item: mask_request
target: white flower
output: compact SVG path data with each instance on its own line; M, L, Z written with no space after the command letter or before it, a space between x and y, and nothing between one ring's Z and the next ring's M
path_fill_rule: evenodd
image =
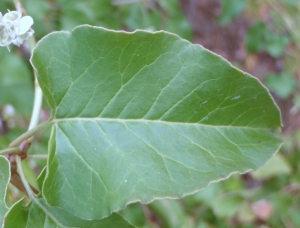
M33 20L30 16L26 16L22 17L21 13L17 11L8 11L3 17L1 13L0 14L0 46L6 46L9 50L9 45L12 44L19 46L26 40L27 40L34 34L34 30L30 27L33 25Z
M8 24L13 25L20 20L22 16L20 12L16 11L9 11L9 12L5 14L2 18L3 22Z
M0 46L9 46L11 44L15 37L15 35L11 29L5 24L1 22L0 23Z

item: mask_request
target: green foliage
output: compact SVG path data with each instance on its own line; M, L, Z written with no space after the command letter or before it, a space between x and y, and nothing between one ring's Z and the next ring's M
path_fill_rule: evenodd
M97 26L101 26L113 29L120 29L124 28L131 31L138 29L157 30L166 30L177 34L186 39L191 40L192 35L190 26L186 18L180 10L179 1L175 0L145 1L134 3L130 3L130 1L121 1L103 0L99 1L95 0L88 1L80 0L71 1L65 0L54 0L51 4L47 1L33 0L24 0L24 5L28 10L28 14L33 16L35 23L35 29L37 37L41 37L53 30L65 30L70 31L75 27L79 25L86 24Z
M222 8L222 13L219 17L218 19L218 23L221 25L225 25L229 23L244 10L245 6L246 6L247 0L223 0L222 2L221 0Z
M294 91L296 84L295 80L291 75L283 74L278 75L274 74L270 74L266 79L266 84L270 89L272 91L281 98L285 99L289 97Z
M43 188L43 195L49 205L64 209L79 217L86 219L102 218L125 207L129 203L137 201L148 203L157 198L169 197L176 198L191 193L204 187L210 182L224 177L235 171L243 172L257 168L264 164L279 147L281 143L274 133L280 125L280 114L269 94L256 79L232 67L228 62L197 45L193 45L177 36L163 32L151 33L140 31L133 33L117 32L101 28L86 26L80 26L70 34L63 32L54 33L44 38L37 46L33 54L32 62L38 73L39 83L53 111L49 123L53 125L49 145L50 153L49 164Z
M279 175L283 175L292 173L291 172L291 168L289 164L285 159L284 157L278 154L276 154L265 166L255 172L252 173L252 175L255 179L259 179L262 180L278 176Z
M247 34L245 40L247 51L251 53L256 52L267 51L270 55L274 57L278 57L282 55L285 48L289 42L289 39L285 36L273 33L273 32L269 30L265 24L266 23L260 22L256 22L247 32Z
M31 227L57 227L61 228L66 227L91 228L96 228L100 227L107 228L120 228L118 227L130 228L135 227L131 225L122 217L120 215L114 214L104 219L86 220L80 218L75 216L71 213L67 211L57 208L50 207L44 200L40 199L36 199L24 207L22 206L23 202L22 200L16 203L10 210L6 218L6 222L4 228L12 228L16 227L20 228Z
M101 32L100 45L92 38L85 42L85 35L92 36L94 31L79 35L77 28L72 35L65 33L52 34L43 39L35 54L37 60L45 59L36 65L40 73L39 78L51 107L52 115L49 121L52 132L49 147L50 156L47 164L43 161L35 162L34 171L46 166L38 183L42 193L32 203L22 200L14 204L7 215L5 227L133 227L130 223L138 227L253 227L257 217L252 208L253 203L265 198L273 207L273 215L265 221L259 220L272 227L283 227L287 224L292 224L296 227L300 226L299 215L300 207L299 186L300 160L296 137L290 140L291 149L284 148L285 154L273 157L262 170L242 176L234 175L223 182L212 183L204 190L188 196L179 201L172 200L156 200L148 205L137 203L125 205L134 201L148 202L161 197L180 197L206 186L209 181L223 179L234 171L243 172L262 166L279 146L280 142L275 134L280 124L279 113L268 93L256 79L235 69L225 61L206 50L183 41L175 36L164 33L153 34L141 31L130 35L121 32L119 40L115 38L116 32ZM53 30L71 30L77 25L88 24L132 31L136 29L158 30L162 29L174 32L184 38L191 40L191 29L176 0L148 1L131 4L119 4L127 1L73 1L55 0L51 1L23 0L27 12L35 19L36 38L41 38ZM17 125L17 129L11 129L0 137L0 147L4 148L15 138L21 134L19 120L27 122L20 114L28 115L32 109L33 81L27 60L21 60L19 53L1 50L0 89L0 106L12 103L17 113L9 122L10 126ZM275 58L282 58L286 52L287 45L297 41L296 32L290 36L284 27L281 31L271 29L262 22L250 28L246 40L247 48L250 53L265 51ZM292 70L266 78L266 84L278 97L286 99L297 92ZM223 12L218 21L221 25L227 24L245 9L247 1L222 1ZM48 135L41 138L38 134L29 154L46 154ZM0 219L8 210L4 199L7 181L1 182L2 200L0 207ZM8 162L1 156L0 172L7 180L9 176ZM1 12L13 8L11 0L0 1ZM31 162L24 169L28 180L32 178ZM121 89L119 68L124 71L125 87ZM293 0L284 1L295 10L298 2ZM125 208L120 215L114 213L103 219L99 219L111 212ZM150 107L155 108L148 116L142 118ZM159 110L165 111L168 115L157 117ZM105 188L109 187L106 195L99 195ZM101 213L89 211L91 205ZM136 46L130 36L138 39ZM114 96L110 105L104 103ZM172 112L170 107L179 101ZM69 202L61 200L66 195ZM96 115L102 109L104 115ZM265 111L270 116L260 115ZM71 84L70 88L66 93L66 87ZM84 220L91 215L92 220ZM96 65L93 61L100 58ZM80 144L83 139L88 143ZM79 80L72 80L80 75ZM257 117L257 122L250 122ZM178 151L185 151L184 156ZM0 115L2 121L3 109Z

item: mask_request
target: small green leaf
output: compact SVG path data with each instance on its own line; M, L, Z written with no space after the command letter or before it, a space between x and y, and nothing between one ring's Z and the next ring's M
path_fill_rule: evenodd
M284 158L284 157L278 154L275 154L266 165L258 170L252 173L252 176L257 179L262 180L276 176L283 175L287 175L291 173L291 168L290 166Z
M289 40L286 36L269 33L268 32L268 36L266 36L266 43L265 48L268 53L275 58L276 58L280 57L283 53L285 49L289 42Z
M123 217L132 224L133 224L137 227L145 227L146 223L147 223L147 219L142 205L138 203L134 203L127 206L125 209L120 212Z
M222 2L221 0L222 8L222 13L219 17L218 19L218 23L222 25L226 25L243 11L246 5L247 1L245 0L223 0Z
M270 74L266 79L266 84L270 89L272 91L281 98L284 99L288 98L293 92L295 88L296 84L295 80L292 75L284 74L277 75L275 74Z
M283 53L285 49L289 42L289 40L286 36L272 32L263 22L258 22L253 25L253 26L249 28L246 35L245 40L247 51L251 53L254 52L267 51L272 57L276 58L280 57Z
M217 216L222 218L227 217L233 216L237 211L242 202L246 200L238 194L231 194L229 195L224 195L213 200L211 204L211 206L213 209L213 210Z
M34 200L26 206L23 206L23 200L21 200L14 205L10 210L7 216L4 228L28 228L26 227L35 228L50 228L48 227L65 228L69 227L76 228L117 228L121 227L127 228L131 228L135 227L130 224L121 216L117 214L113 214L105 219L100 220L84 220L76 217L71 213L66 211L59 208L53 208L46 204L42 198Z
M49 145L49 158L45 180L43 186L43 195L49 205L65 209L80 218L89 219L102 218L125 207L129 203L139 201L147 204L157 198L178 198L206 187L210 182L222 179L234 172L244 172L261 167L277 151L281 144L276 132L281 125L280 112L268 92L257 79L235 68L223 59L198 45L194 45L172 34L165 32L152 33L141 31L129 33L88 26L79 26L72 33L60 32L52 33L41 40L34 51L31 62L38 71L38 79L45 96L51 106L52 114L49 123L53 125Z
M5 215L8 210L8 208L5 201L7 188L10 178L10 164L8 160L5 157L1 156L0 156L0 224L3 224L4 218Z
M182 207L181 202L174 200L155 200L155 201L148 205L149 209L150 208L153 213L159 215L159 217L162 223L162 227L181 227L190 228L194 227L186 214L183 208Z
M266 25L262 22L257 22L249 28L245 37L245 44L248 52L252 53L255 52L259 52L263 50L264 50L265 38L265 36L267 29Z

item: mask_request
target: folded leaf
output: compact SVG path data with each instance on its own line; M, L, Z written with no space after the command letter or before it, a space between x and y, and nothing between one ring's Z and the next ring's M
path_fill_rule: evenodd
M276 133L281 125L280 112L266 89L258 80L247 74L236 69L225 60L198 45L194 45L173 34L162 32L151 33L144 31L137 31L130 33L109 30L99 27L79 26L71 34L64 32L55 32L42 39L35 49L31 60L38 73L39 83L52 110L52 114L49 122L52 126L52 132L49 144L49 159L42 193L48 204L68 211L83 219L94 219L104 217L123 208L129 203L137 201L148 203L157 198L178 198L204 188L212 181L220 180L235 172L243 172L262 167L280 147L281 142Z

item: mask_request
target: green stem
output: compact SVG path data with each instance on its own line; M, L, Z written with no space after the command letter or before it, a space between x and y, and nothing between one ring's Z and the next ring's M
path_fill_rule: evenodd
M32 133L29 131L33 129L38 125L40 113L42 106L43 94L38 82L37 78L37 74L34 68L34 79L35 91L33 109L30 122L28 129L28 134ZM28 41L30 49L31 55L35 45L36 47L36 42L34 36L32 36ZM22 13L24 10L21 3L21 0L14 0L16 10ZM19 142L18 139L16 140L10 144L10 147L14 145L15 145L15 141ZM28 138L28 141L31 143L33 139L33 134L32 137ZM27 139L26 133L24 134L26 138Z
M1 150L0 151L0 155L8 154L17 153L21 152L21 149L19 147L15 147L13 148L9 148Z
M38 82L37 75L37 73L35 69L33 69L34 71L34 79L35 91L34 100L33 109L30 122L28 129L29 130L33 129L34 128L38 125L40 113L42 106L43 94ZM34 37L33 36L29 39L28 43L29 43L31 54L36 44L36 42ZM29 140L31 143L33 139L33 137L32 136Z
M22 164L22 162L20 156L16 156L16 160L17 168L19 174L22 182L28 194L28 195L31 199L35 198L35 196L28 182L27 181L23 171Z
M35 75L35 93L33 109L30 123L28 129L29 130L30 130L37 126L38 124L40 112L42 106L42 102L43 94L40 87L38 81L37 82L36 72Z
M23 142L24 140L29 139L39 131L45 128L52 123L48 121L46 122L45 122L41 124L26 132L20 136L11 143L10 142L9 148L12 148L17 146Z

